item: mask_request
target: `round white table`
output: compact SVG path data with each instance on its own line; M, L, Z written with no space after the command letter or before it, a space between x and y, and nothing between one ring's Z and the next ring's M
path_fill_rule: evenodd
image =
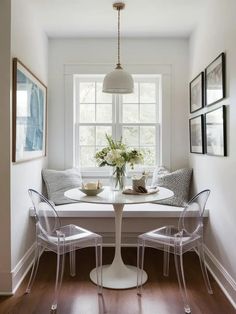
M153 194L135 195L128 195L118 191L114 191L109 187L105 187L103 192L96 196L87 196L81 192L78 188L72 189L65 192L65 196L76 201L80 202L100 204L112 204L114 209L115 217L115 255L111 265L105 265L102 267L103 275L103 287L115 289L125 289L135 287L137 283L137 267L125 265L122 259L121 252L121 236L122 214L124 206L130 204L150 203L166 199L171 197L175 194L170 190L160 187L158 192ZM97 283L96 269L93 269L90 274L91 280L95 283ZM143 276L143 283L147 282L147 275L144 271Z

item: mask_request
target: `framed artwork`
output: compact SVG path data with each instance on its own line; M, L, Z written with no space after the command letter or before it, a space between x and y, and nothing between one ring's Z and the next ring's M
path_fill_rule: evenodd
M190 99L190 113L192 113L204 107L204 74L202 71L198 76L191 81L189 85Z
M189 121L190 141L190 152L193 153L204 154L204 145L203 126L204 126L203 121L203 115L200 115L190 119Z
M47 102L47 87L20 61L16 57L13 60L13 125L12 158L13 162L21 162L42 157L46 155L46 124Z
M221 107L213 110L205 114L205 146L206 154L210 155L219 156L226 156L226 110L225 106L221 106Z
M226 54L222 53L205 69L205 89L206 105L208 106L216 103L225 98L225 55Z

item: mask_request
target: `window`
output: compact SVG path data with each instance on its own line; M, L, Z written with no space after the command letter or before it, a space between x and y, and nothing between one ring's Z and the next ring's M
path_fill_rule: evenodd
M125 95L116 95L106 94L102 92L102 84L103 76L84 76L74 75L75 105L76 112L75 123L75 157L76 165L80 165L82 170L91 171L96 167L94 156L96 152L106 145L105 133L109 134L118 140L122 136L124 142L131 148L135 148L143 152L144 156L144 163L141 168L152 168L159 163L160 157L160 80L160 76L134 76L134 93Z

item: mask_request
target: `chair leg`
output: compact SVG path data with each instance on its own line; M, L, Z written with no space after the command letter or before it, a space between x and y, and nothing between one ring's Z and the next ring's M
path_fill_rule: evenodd
M32 287L37 273L40 257L43 251L41 253L40 251L40 247L37 243L36 245L37 245L35 249L35 253L34 260L32 268L30 277L25 293L30 293Z
M145 244L144 240L140 240L142 241L138 241L137 252L137 287L137 294L141 296L142 294L142 288L143 276L144 258L145 248Z
M170 246L168 241L164 246L163 263L163 275L167 277L169 274L169 262L170 250ZM167 237L170 236L171 229L172 228L168 227L166 229L166 235Z
M103 285L102 280L102 243L100 243L98 244L96 240L95 246L95 250L96 264L96 268L97 286L97 292L98 294L102 294L102 289Z
M53 303L51 307L51 309L54 313L57 309L57 306L58 298L60 291L62 281L64 270L65 257L64 250L63 251L61 255L59 250L58 248L57 258L57 262L56 279L55 286L54 299Z
M168 275L169 277L169 257L170 253L169 252L169 246L165 245L167 246L164 246L164 250L163 254L164 252L163 259L163 275L167 277Z
M174 253L176 271L179 285L180 290L182 298L184 303L184 307L185 313L191 313L191 310L189 304L189 300L186 288L183 265L183 256L181 251L181 254L177 254L176 249L175 247L175 255Z
M72 244L71 249L69 254L70 258L70 274L73 278L76 274L76 252L74 247Z
M213 294L213 290L212 290L208 275L206 267L205 257L204 253L203 244L201 243L199 243L198 247L199 259L202 272L204 280L207 290L209 294Z

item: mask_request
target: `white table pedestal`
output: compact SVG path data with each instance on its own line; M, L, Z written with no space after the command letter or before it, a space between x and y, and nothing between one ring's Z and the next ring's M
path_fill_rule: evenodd
M121 234L122 216L124 204L113 204L115 215L115 255L113 261L111 265L105 265L102 267L103 283L103 287L107 288L116 289L124 289L136 287L137 283L137 271L138 271L137 267L125 265L122 259L121 254ZM90 277L93 282L97 284L97 280L96 269L93 269L90 274ZM143 271L142 282L144 284L147 280L147 275L145 271Z

